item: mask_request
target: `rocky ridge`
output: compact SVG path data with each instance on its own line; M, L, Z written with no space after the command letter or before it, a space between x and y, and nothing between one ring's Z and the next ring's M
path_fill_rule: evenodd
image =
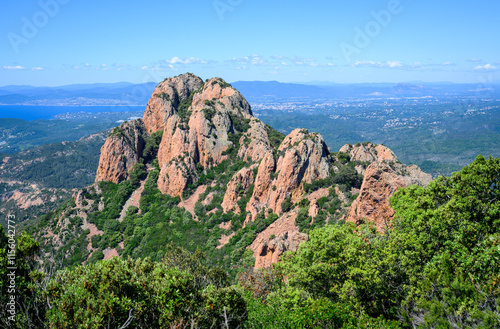
M146 134L145 126L141 119L127 122L123 122L120 126L113 129L101 149L101 154L95 180L96 182L103 181L110 181L116 183L125 180L135 164L139 163L144 147Z
M249 248L255 257L255 267L267 266L278 259L283 252L294 249L307 238L307 231L331 221L344 219L359 222L374 221L380 230L392 216L388 199L398 188L414 184L426 185L431 179L416 166L406 166L398 162L393 152L385 146L368 143L343 146L338 154L330 152L321 134L310 133L305 129L294 129L286 138L253 116L250 105L237 90L220 78L214 78L204 81L189 73L162 81L154 91L146 108L143 119L125 123L111 133L102 149L96 182L107 181L118 183L127 179L134 165L145 160L142 156L145 141L153 134L163 130L157 153L159 171L157 184L161 193L191 201L179 203L188 206L190 212L202 216L219 212L245 216L244 227L253 221L266 221L272 213L277 219L259 231ZM240 228L226 225L224 236L231 236ZM362 174L362 184L353 183L360 179ZM194 192L197 197L189 199ZM227 176L225 182L220 178Z

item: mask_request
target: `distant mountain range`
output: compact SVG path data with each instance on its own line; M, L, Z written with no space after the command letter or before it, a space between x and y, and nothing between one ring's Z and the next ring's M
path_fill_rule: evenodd
M292 83L283 83L275 81L238 81L231 84L236 88L250 101L278 100L303 98L312 99L333 99L387 97L436 96L456 95L471 96L500 96L500 83L482 84L424 83L370 83L348 84L329 84L323 83L316 85ZM54 87L12 86L0 87L0 105L79 106L128 105L145 105L157 84L153 82L138 84L121 82L113 83L77 84Z
M64 86L52 87L14 86L8 86L0 87L0 104L5 105L62 105L66 106L73 105L142 105L146 104L153 90L157 84L153 82L140 84L135 84L124 82L114 83L78 84Z
M426 96L443 96L450 95L477 96L500 95L500 83L487 85L479 84L428 83L373 83L351 84L311 85L287 83L282 83L275 81L239 81L231 84L236 88L249 100L260 100L276 98L279 99L294 99L298 98L319 99L371 98L374 97L397 97Z

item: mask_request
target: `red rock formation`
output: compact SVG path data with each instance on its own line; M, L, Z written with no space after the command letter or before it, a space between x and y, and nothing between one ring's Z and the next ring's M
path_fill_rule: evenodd
M231 147L236 147L230 139L228 135L240 132L248 124L250 128L246 135L251 136L260 136L255 141L251 151L242 152L241 157L258 158L258 153L252 154L253 150L270 148L266 133L258 135L258 127L263 126L261 122L252 116L250 106L241 94L221 79L215 78L207 81L192 95L192 102L181 114L174 105L172 115L167 118L162 139L159 150L158 158L161 169L159 183L159 187L162 192L174 196L180 196L190 180L194 182L198 179L196 168L197 163L204 168L216 165L228 158L226 151ZM246 139L242 137L242 144Z
M249 159L252 161L257 161L263 158L264 155L269 152L272 153L272 149L270 145L268 136L265 128L265 124L259 120L254 118L250 122L250 129L240 139L240 148L238 154L240 158L245 160Z
M143 151L144 145L144 137L146 134L144 124L140 119L123 123L111 132L101 150L100 158L95 180L96 182L105 181L109 181L117 183L128 178L128 174L136 163L138 163Z
M172 78L167 78L156 87L147 105L143 118L146 129L149 133L152 133L164 129L167 119L173 115L176 111L176 107L183 99L187 99L192 93L203 85L203 81L198 77L192 74L189 73Z
M330 153L321 135L302 129L296 129L286 136L278 149L272 150L265 125L253 116L250 106L240 93L221 79L213 78L205 82L190 73L166 79L157 86L148 104L142 121L124 124L110 136L103 147L96 181L107 180L118 182L128 177L128 173L141 155L145 134L164 130L157 157L160 169L158 185L161 192L174 196L181 196L188 184L197 182L200 173L228 159L231 153L233 161L238 148L237 157L255 164L237 172L228 183L222 204L223 211L241 213L237 202L253 183L254 189L245 211L251 212L245 224L266 208L281 214L281 205L288 196L295 203L306 197L310 200L309 216L314 218L318 213L317 199L329 194L329 188L322 188L308 195L304 193L303 184L327 178L331 170L339 170L332 165ZM413 183L425 185L430 181L430 176L422 172L418 167L399 164L393 152L385 146L368 143L344 146L340 151L349 153L351 160L371 163L367 168L365 164L357 167L358 173L364 173L364 180L359 195L350 208L347 219L352 221L371 220L376 222L380 230L393 215L388 199L397 189ZM295 208L284 214L259 234L250 247L256 258L255 268L267 266L277 261L283 252L296 249L300 243L307 240L307 235L300 232L294 222L299 209ZM205 200L197 200L206 187L199 187L193 197L180 203L192 212L197 201L207 206L218 192L212 190ZM345 196L336 186L335 190L341 201L348 202ZM228 242L230 235L221 238L221 244ZM252 170L258 166L257 174Z
M260 211L266 206L268 196L271 190L273 180L272 176L275 170L276 163L272 154L268 152L264 156L258 168L258 172L255 180L253 193L247 205L247 211L251 212L254 219Z
M347 144L343 146L340 150L340 152L349 153L351 161L373 162L376 161L397 161L397 157L390 149L383 145L378 145L368 142L366 143L360 143L355 145Z
M418 167L413 165L408 167L402 164L391 161L375 161L366 169L363 181L358 198L352 204L346 219L358 223L366 221L371 221L375 222L378 229L383 230L393 218L394 212L389 203L389 198L400 188L415 184L425 186L431 181L432 177L428 174L423 173Z
M254 180L252 168L243 168L234 175L230 181L227 187L222 204L222 208L224 212L232 211L237 214L242 213L237 203L237 201L241 198L241 194L245 194Z
M309 133L304 129L294 129L283 141L278 150L281 155L278 160L276 166L276 171L277 177L269 184L263 183L264 188L259 188L255 189L249 204L251 208L248 210L255 214L262 208L267 207L272 209L276 213L281 213L281 204L289 195L295 203L303 197L303 189L302 182L310 183L314 180L326 178L329 173L330 166L328 158L329 156L329 151L321 135L316 133ZM264 181L273 175L270 171L273 161L266 155L259 168L257 179ZM267 192L266 196L263 195Z
M270 266L274 263L278 262L282 254L288 251L296 251L300 244L308 240L308 235L304 233L300 233L293 223L294 223L297 212L293 211L286 216L284 216L271 225L265 230L259 234L250 247L256 260L254 267L256 269Z

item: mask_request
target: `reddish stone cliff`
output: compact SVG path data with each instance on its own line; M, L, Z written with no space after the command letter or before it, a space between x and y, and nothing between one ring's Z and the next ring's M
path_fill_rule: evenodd
M116 183L125 180L135 164L139 162L144 146L146 133L143 120L136 120L125 122L111 132L101 150L100 158L95 180L96 182L103 181L110 181Z
M392 151L385 146L370 144L356 146L346 145L340 150L351 154L351 160L370 161L371 163L364 172L364 177L358 198L352 203L346 220L358 223L369 221L375 222L378 229L383 230L388 226L394 214L394 210L390 206L389 199L399 188L403 188L413 184L417 185L426 186L432 179L431 175L422 172L419 167L414 165L406 166L398 162L396 157Z

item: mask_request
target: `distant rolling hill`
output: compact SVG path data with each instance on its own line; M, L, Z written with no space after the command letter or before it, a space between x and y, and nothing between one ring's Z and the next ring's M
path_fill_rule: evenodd
M231 84L249 99L262 101L276 99L289 99L306 98L311 100L316 99L333 99L356 98L422 96L455 95L470 96L487 94L500 96L500 83L480 84L456 84L447 82L437 83L367 83L347 84L323 83L319 85L292 83L286 83L275 81L237 81ZM113 83L77 84L54 87L10 86L0 87L0 105L63 105L68 106L87 105L145 105L157 83L151 82L140 84L134 84L126 82Z
M153 82L140 84L134 84L125 82L115 83L79 84L54 87L13 86L0 87L0 104L7 105L58 105L57 102L61 105L145 105L147 102L153 90L157 84Z
M267 99L289 99L306 98L311 100L316 99L370 98L375 97L396 97L458 95L466 96L481 95L486 89L490 95L500 95L500 84L496 83L491 85L473 84L433 83L371 83L349 84L313 85L287 83L283 83L275 81L238 81L231 84L236 88L246 97L251 100L265 101Z

